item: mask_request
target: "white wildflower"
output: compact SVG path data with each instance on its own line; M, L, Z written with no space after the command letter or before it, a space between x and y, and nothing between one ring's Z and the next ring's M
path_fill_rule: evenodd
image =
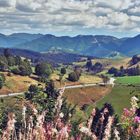
M104 137L103 140L107 140L110 139L111 135L111 128L114 118L113 117L109 117L108 120L108 122L106 126L104 134L106 135Z
M115 128L114 132L116 140L120 140L119 133L119 131Z
M69 117L72 117L72 115L73 114L69 113Z
M139 100L137 97L133 96L131 99L131 105L133 109L135 109L139 107L137 103Z
M64 116L64 114L62 112L59 114L60 118L63 118Z

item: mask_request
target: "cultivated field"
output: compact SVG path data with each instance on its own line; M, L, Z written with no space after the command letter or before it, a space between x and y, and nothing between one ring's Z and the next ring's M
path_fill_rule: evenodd
M137 84L138 85L139 84L140 86L140 76L124 76L126 77L122 77L116 78L116 81L114 81L118 84Z
M108 94L109 93L111 92L111 87L107 86L109 87L100 86L97 86L93 87L80 88L72 89L67 89L64 94L64 97L66 97L69 103L76 104L79 106L81 106L85 104L95 104L96 100L97 101Z

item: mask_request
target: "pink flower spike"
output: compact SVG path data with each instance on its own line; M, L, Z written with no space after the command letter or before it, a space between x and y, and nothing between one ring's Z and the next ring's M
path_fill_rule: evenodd
M130 112L127 108L124 108L124 114L125 116L129 116Z
M140 117L136 116L134 119L135 124L136 123L140 123Z

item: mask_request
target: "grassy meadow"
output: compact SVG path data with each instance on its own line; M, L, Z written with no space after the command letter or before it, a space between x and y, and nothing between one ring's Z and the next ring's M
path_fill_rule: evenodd
M97 101L97 105L96 103L97 107L102 107L103 104L107 102L108 103L112 104L112 106L113 106L116 113L116 114L121 115L121 114L123 110L123 108L127 108L130 107L130 100L132 96L136 95L140 95L140 87L128 86L126 86L118 85L114 87L112 91L101 100L98 103Z
M138 85L139 84L140 86L140 76L126 76L124 77L120 77L116 78L116 81L114 81L118 84L137 84Z

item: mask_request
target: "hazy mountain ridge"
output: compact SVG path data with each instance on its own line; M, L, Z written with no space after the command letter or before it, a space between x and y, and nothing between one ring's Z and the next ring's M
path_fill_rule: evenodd
M120 47L120 51L124 54L130 56L138 54L140 54L140 35L139 35L135 36L136 37L126 39L121 45Z
M18 33L7 36L0 34L0 47L4 47L15 48L31 50L39 52L46 52L52 50L59 50L74 53L88 55L98 57L107 57L111 54L115 52L117 52L123 55L130 56L137 54L140 54L140 46L139 48L140 40L140 35L134 37L128 38L122 38L120 39L112 36L98 35L92 36L94 35L80 35L73 37L65 36L61 36L59 37L49 34L44 35L40 34L33 34L21 33Z
M118 39L111 36L103 36L81 35L73 37L66 36L58 37L51 35L46 35L42 37L32 41L19 45L15 46L15 48L23 48L32 50L32 49L36 51L41 52L57 49L60 50L73 52L75 53L89 55L101 57L102 56L106 56L109 53L113 51L116 51L116 49L118 45L119 40ZM102 55L102 52L105 52L104 55Z
M15 34L8 35L0 34L0 47L8 48L6 47L11 48L15 48L13 47L19 44L22 44L26 42L31 41L35 39L39 38L44 35L40 34L35 34L21 33L13 33Z

